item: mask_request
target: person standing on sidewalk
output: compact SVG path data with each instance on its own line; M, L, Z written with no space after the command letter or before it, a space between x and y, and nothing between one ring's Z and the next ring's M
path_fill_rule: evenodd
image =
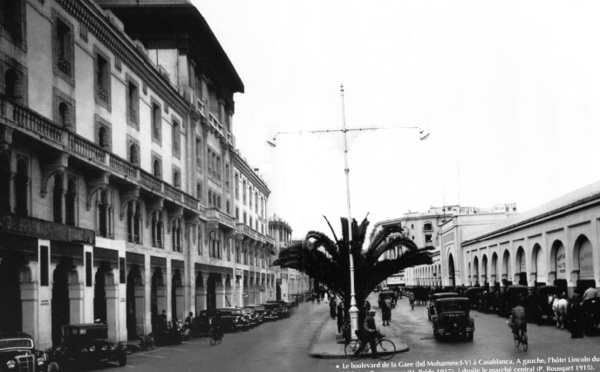
M383 324L384 326L388 326L390 325L392 306L392 302L389 296L384 299L383 303L384 305L382 311L382 316Z
M336 301L335 296L331 296L333 297L330 297L329 305L330 309L330 315L332 319L336 319L336 309L337 305Z
M343 301L340 300L340 302L337 306L337 321L338 333L342 333L343 332L344 320L344 308Z

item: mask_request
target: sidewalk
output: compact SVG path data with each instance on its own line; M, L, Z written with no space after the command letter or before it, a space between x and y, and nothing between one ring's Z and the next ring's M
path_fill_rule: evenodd
M332 319L327 316L327 318L319 331L309 352L310 356L316 358L347 358L344 351L344 343L336 343L337 325L337 319ZM408 346L401 337L400 327L398 323L402 318L402 314L397 307L392 310L392 319L389 326L382 327L381 312L377 304L377 294L373 293L368 298L373 310L377 311L375 319L381 333L382 333L395 344L397 353L405 352L409 350Z

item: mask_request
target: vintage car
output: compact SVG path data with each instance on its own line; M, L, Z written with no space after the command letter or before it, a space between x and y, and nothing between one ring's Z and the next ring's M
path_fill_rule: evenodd
M549 295L560 295L560 288L553 285L543 285L535 288L532 295L528 298L527 307L529 318L536 321L539 326L545 321L550 322L554 319L554 313L551 302L549 304Z
M111 362L116 362L121 366L126 365L127 360L126 345L119 343L113 343L108 340L108 328L105 324L99 323L88 324L78 324L64 325L62 328L62 341L61 346L50 349L51 359L56 361L61 368L72 368L90 363Z
M31 336L25 333L17 332L12 333L0 333L0 371L13 371L18 372L22 371L35 372L53 372L59 370L59 366L56 362L51 360L50 356L46 353L35 349L33 340Z
M486 292L484 287L468 287L463 295L468 298L470 302L471 309L476 309L480 310L483 308L482 304L481 304Z
M218 310L220 314L220 319L222 330L225 332L234 332L238 330L247 331L250 327L250 322L249 317L245 311L240 308L221 308L216 310Z
M286 302L281 300L277 301L267 301L267 304L275 304L279 306L278 311L278 313L279 319L286 318L290 316L291 316L291 312L290 308Z
M248 305L243 307L246 308L251 309L254 313L258 321L258 324L262 324L265 320L265 307L262 305Z
M524 300L528 297L529 293L528 287L523 285L508 285L505 290L498 300L497 311L497 315L503 317L507 317L511 314L511 309L517 305L520 300Z
M262 320L260 316L253 308L248 307L244 306L246 307L240 307L240 308L247 318L249 323L249 328L253 328L261 324Z
M260 305L264 307L265 311L264 312L264 319L267 320L277 320L281 318L280 313L280 305L277 303L266 303Z
M453 297L449 298L438 299L435 303L435 313L432 317L433 329L433 333L436 340L440 340L444 336L449 335L465 337L469 341L473 340L473 336L475 327L473 318L469 316L470 308L469 299L465 297Z
M444 298L448 298L459 297L457 293L455 292L441 292L439 293L435 293L433 294L427 307L428 319L431 320L433 315L435 315L435 302L440 299Z

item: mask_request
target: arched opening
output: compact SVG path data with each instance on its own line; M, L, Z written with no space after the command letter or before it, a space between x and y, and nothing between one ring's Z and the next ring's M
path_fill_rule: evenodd
M75 226L76 212L76 184L74 178L69 178L67 188L67 192L65 198L65 221L67 225Z
M143 288L142 275L138 264L133 264L128 274L127 279L126 293L127 295L126 302L127 320L127 330L129 339L134 340L138 338L138 314L139 310L144 310L142 305L142 309L138 309L136 305L137 299L136 288Z
M521 247L517 248L516 260L515 264L518 277L518 284L521 285L527 285L527 272L525 252L523 248Z
M490 272L490 276L492 283L494 287L494 291L499 291L500 287L500 282L498 266L498 257L497 253L493 252L492 257Z
M488 260L487 255L484 254L482 258L481 267L481 282L482 282L485 289L485 290L489 292L489 287L488 266Z
M505 250L502 261L502 281L505 286L510 285L512 284L511 275L510 254L508 250Z
M179 293L182 291L183 287L182 275L179 269L175 269L172 279L171 294L171 309L173 320L175 321L183 315L183 293Z
M63 179L61 174L57 173L54 177L53 198L53 212L54 222L62 223L62 218L63 214L62 211L63 189Z
M590 240L585 236L581 234L576 241L573 253L573 270L577 271L578 277L576 284L576 292L582 295L586 289L591 287L595 288L594 268L593 249Z
M0 301L0 329L4 332L21 332L23 319L22 314L22 307L20 285L21 279L20 274L21 268L26 264L22 252L12 251L4 251L0 256L0 293L2 297Z
M249 301L249 294L248 281L247 277L244 277L243 282L243 288L242 293L244 307L250 304Z
M96 272L95 276L94 297L94 320L99 321L105 324L107 323L107 310L106 287L107 284L112 284L112 269L110 263L106 261L102 261Z
M551 270L554 274L554 284L561 289L561 292L567 293L568 289L567 275L566 268L566 253L564 245L560 241L556 240L553 244L551 250Z
M157 159L155 159L153 163L153 175L157 178L162 178L161 165L159 160Z
M100 126L98 130L98 142L99 146L106 149L109 148L109 139L108 128L104 126Z
M28 165L26 159L19 159L17 163L17 171L15 179L15 186L16 208L16 213L24 215L28 215L28 188L29 178Z
M98 232L101 237L108 237L109 225L109 206L108 193L106 189L101 190L99 195L97 207L98 213Z
M164 309L166 311L166 305L164 295L164 280L161 266L154 269L154 273L151 279L151 291L150 296L151 304L151 313L153 332L156 332L155 328L157 325L163 326L166 324L159 324L160 319L160 315Z
M281 287L280 283L277 283L276 288L276 299L277 301L281 300Z
M450 254L449 257L449 280L450 286L455 287L456 287L455 272L455 267L454 260L452 254Z
M53 273L52 296L51 306L52 320L52 340L54 346L61 346L62 326L70 323L70 311L69 286L69 275L71 271L75 269L72 258L62 256Z
M58 124L66 129L72 129L71 116L71 114L69 106L65 102L61 102L58 107L58 119L59 123Z
M476 257L474 258L473 267L473 283L475 286L479 286L480 285L479 280L479 261L478 257Z
M535 286L545 285L548 279L547 276L547 271L546 266L544 260L543 252L539 244L535 244L532 251L531 268L531 272L535 278Z
M10 182L11 176L10 157L8 152L0 152L0 211L7 212L11 212L10 191Z
M216 309L216 284L217 276L220 280L220 276L217 274L210 273L208 276L207 283L207 291L206 295L207 301L207 309L210 310Z
M139 154L137 146L135 144L131 144L129 150L129 160L131 164L135 165L139 165Z

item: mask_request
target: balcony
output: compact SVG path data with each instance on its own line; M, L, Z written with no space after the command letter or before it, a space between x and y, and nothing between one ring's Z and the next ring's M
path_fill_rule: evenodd
M213 228L224 227L232 230L236 228L235 222L234 218L215 208L210 208L206 210L206 218L208 221L210 227Z
M19 234L44 239L58 241L74 242L95 245L95 231L43 220L38 219L31 217L8 213L2 213L0 216L0 232L5 232Z
M122 180L139 186L152 193L158 194L171 200L177 204L187 208L203 217L204 214L197 199L177 189L138 167L96 145L96 144L76 134L58 126L51 121L20 104L8 99L5 95L0 94L0 120L17 131L77 158L85 163L90 164L99 170L106 171ZM223 218L233 230L235 226L234 221L229 221L230 217Z
M223 126L217 118L211 113L209 115L209 122L212 127L223 137L224 135L224 130Z

